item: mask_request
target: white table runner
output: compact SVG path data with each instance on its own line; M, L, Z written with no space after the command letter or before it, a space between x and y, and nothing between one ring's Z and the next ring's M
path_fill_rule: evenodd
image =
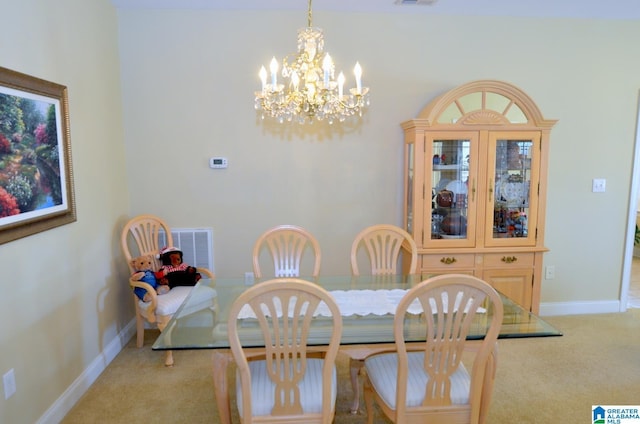
M390 290L342 290L330 291L336 301L342 316L349 316L356 315L361 316L394 314L399 303L408 290L400 289L394 289ZM244 305L239 314L239 318L255 318L255 314L249 305ZM408 313L417 314L424 312L418 300L417 299L408 307ZM314 315L319 316L331 316L328 308L326 304L322 301ZM454 310L458 310L461 299L457 298L454 305ZM447 293L443 293L443 298L445 306L447 305ZM277 312L281 316L281 307L276 302ZM432 299L431 304L433 311L437 310L435 303ZM483 313L487 311L483 308L479 308L478 312ZM468 304L464 309L468 311Z

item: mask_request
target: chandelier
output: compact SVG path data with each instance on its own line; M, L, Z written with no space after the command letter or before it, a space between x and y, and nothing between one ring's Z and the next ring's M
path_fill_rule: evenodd
M354 69L355 87L350 89L345 94L344 85L347 80L341 71L335 79L335 67L332 59L328 53L323 54L324 46L323 33L321 29L312 27L312 0L308 0L308 27L298 31L298 52L294 57L286 56L283 60L281 74L283 82L278 79L279 64L275 57L271 60L269 68L270 72L269 80L266 69L263 65L259 73L262 86L261 91L255 92L255 109L261 111L262 120L266 117L274 118L280 123L296 121L300 124L326 119L330 125L337 121L342 122L355 115L362 116L363 109L369 105L368 87L362 87L362 69L357 61Z

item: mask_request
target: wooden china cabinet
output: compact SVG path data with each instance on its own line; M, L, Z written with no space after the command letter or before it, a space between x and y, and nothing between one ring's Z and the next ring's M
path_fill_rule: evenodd
M447 273L468 273L483 279L530 311L539 313L543 255L548 250L544 244L546 182L550 130L557 121L544 119L536 104L523 92L513 85L501 81L482 80L465 84L438 97L422 110L417 118L404 122L405 162L404 226L414 238L419 252L418 271L427 275Z

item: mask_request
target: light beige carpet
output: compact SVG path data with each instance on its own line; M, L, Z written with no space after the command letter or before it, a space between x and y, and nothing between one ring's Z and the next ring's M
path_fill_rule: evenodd
M549 317L545 319L565 334L561 337L501 340L495 389L488 419L488 424L535 424L558 423L566 424L591 422L591 405L596 404L640 405L640 309L631 309L625 313L575 316ZM149 336L144 348L136 349L134 340L119 354L63 421L67 424L144 422L149 423L217 423L218 419L214 401L210 351L175 351L176 365L167 369L163 364L164 353L151 351L150 346L158 333L149 332ZM339 357L340 384L335 424L366 423L364 407L359 415L350 415L348 411L351 397L351 390L347 372L348 358ZM389 422L377 412L375 422L379 424ZM233 412L234 423L239 423L237 414Z

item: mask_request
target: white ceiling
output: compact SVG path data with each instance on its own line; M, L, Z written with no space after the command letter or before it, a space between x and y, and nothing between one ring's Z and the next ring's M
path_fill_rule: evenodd
M351 12L410 13L421 13L450 15L509 16L611 19L640 19L640 0L439 0L433 5L397 5L394 0L314 0L313 10L327 10ZM159 8L192 9L281 10L307 10L307 0L111 0L117 8Z

